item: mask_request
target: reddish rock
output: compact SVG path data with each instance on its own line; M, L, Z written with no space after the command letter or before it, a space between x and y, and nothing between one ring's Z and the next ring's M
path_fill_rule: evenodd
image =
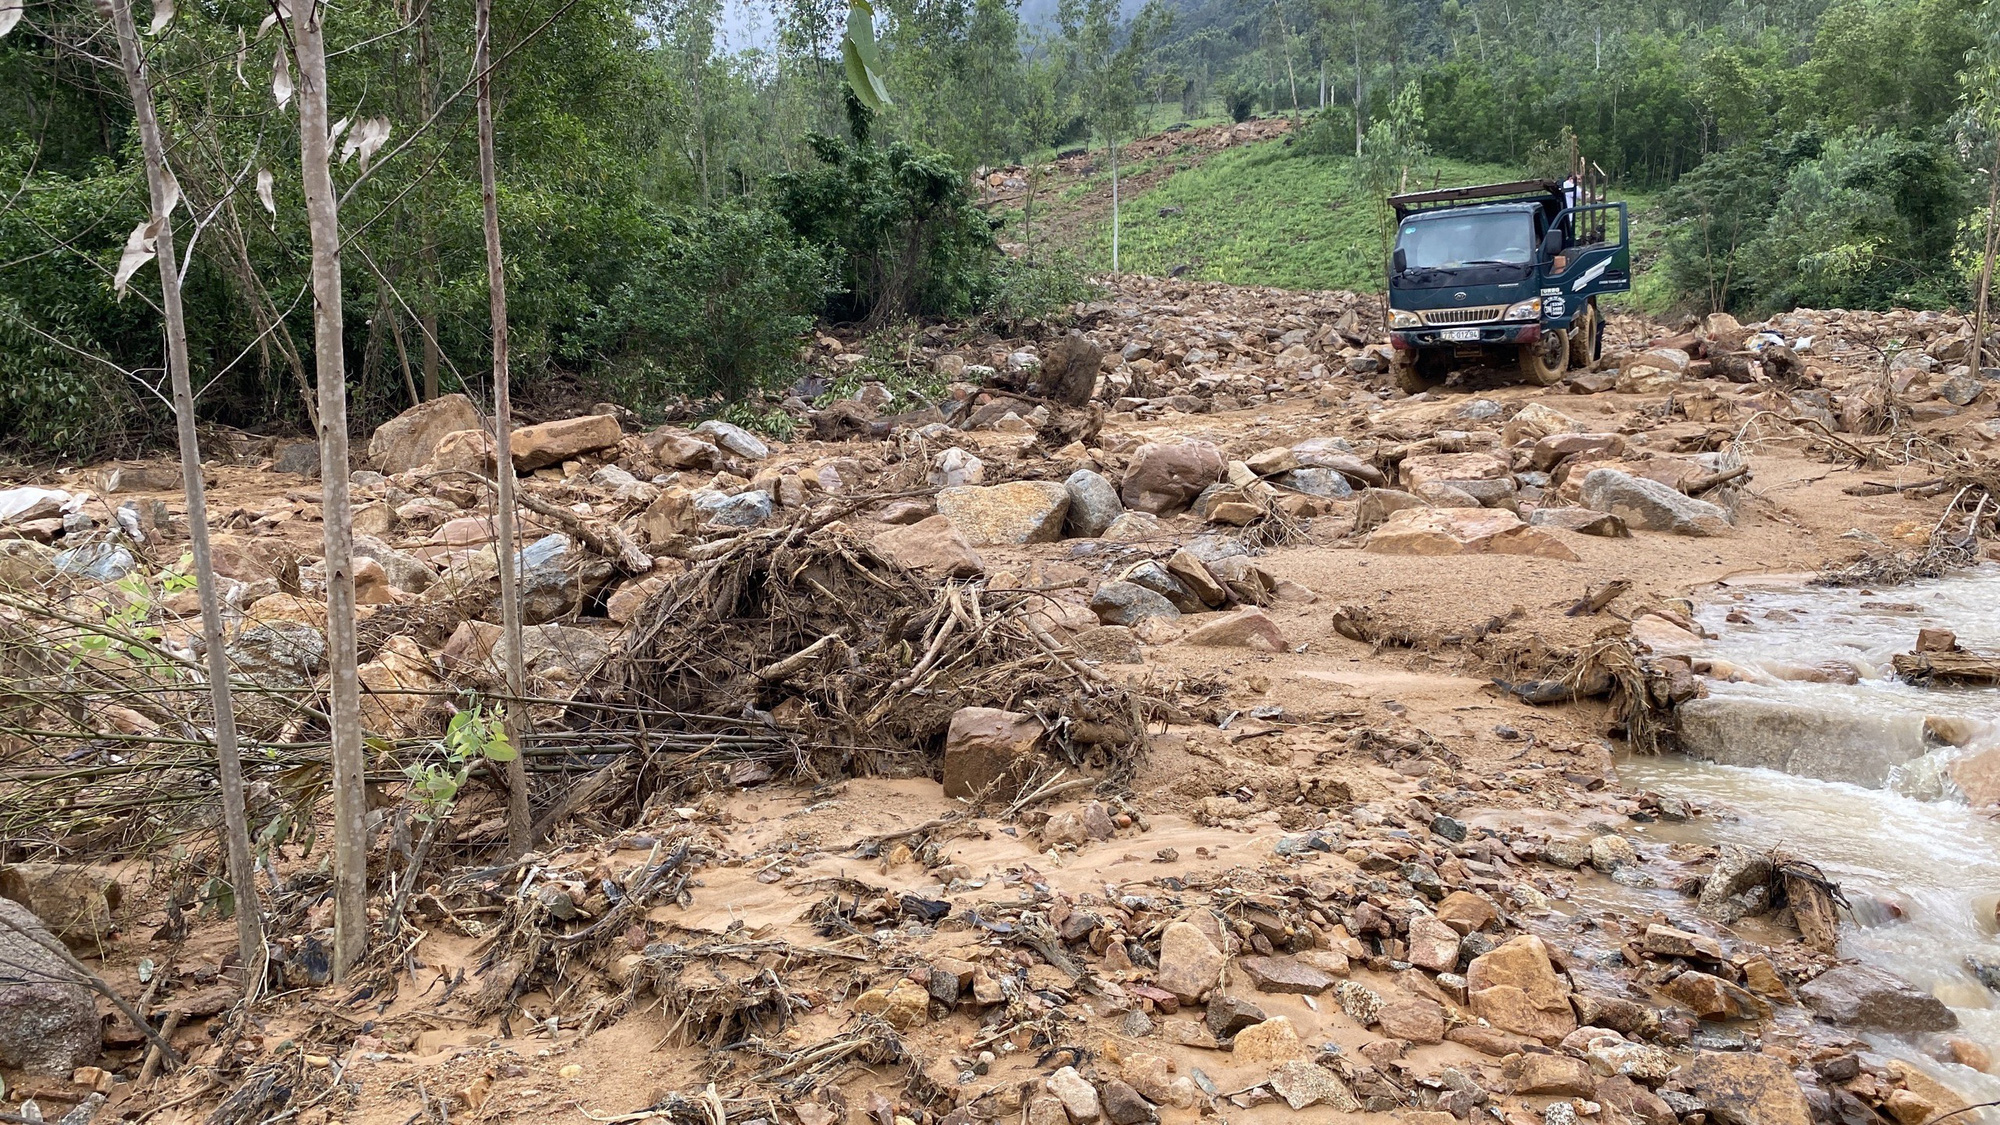
M1047 731L1034 715L980 707L965 707L954 713L947 732L943 756L943 791L947 798L973 799L982 795L989 799L1009 799L1018 787L1024 765L1039 751Z
M515 468L523 472L553 465L580 455L616 446L623 435L617 420L609 415L585 415L518 428L510 433L510 452Z
M1120 488L1120 496L1126 507L1155 515L1171 514L1185 508L1204 488L1222 479L1226 464L1219 450L1210 443L1189 439L1169 443L1145 443L1134 453Z
M1380 1009L1377 1018L1383 1035L1422 1044L1442 1043L1447 1029L1447 1017L1445 1009L1434 1001L1420 998L1387 1003Z
M1186 643L1194 646L1243 648L1274 653L1288 652L1288 644L1277 624L1262 609L1247 607L1197 627L1186 636Z
M973 578L985 573L985 562L953 521L944 515L935 515L915 523L890 529L875 536L870 545L876 553L899 566L948 578Z
M1318 969L1288 957L1249 956L1240 959L1238 965L1260 991L1285 994L1319 994L1336 983L1334 977Z

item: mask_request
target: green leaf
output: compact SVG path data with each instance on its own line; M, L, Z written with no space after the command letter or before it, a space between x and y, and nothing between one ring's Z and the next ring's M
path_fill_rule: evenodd
M870 110L878 112L884 107L893 104L880 78L862 60L855 42L848 38L843 38L842 51L848 85L852 88L858 100Z
M482 748L485 757L491 761L503 763L514 761L518 756L518 751L511 744L504 730L496 729Z

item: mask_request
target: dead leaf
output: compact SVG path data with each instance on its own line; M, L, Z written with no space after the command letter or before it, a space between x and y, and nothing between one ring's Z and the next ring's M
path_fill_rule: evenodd
M260 40L266 32L281 19L290 20L291 14L289 0L275 0L272 13L266 16L260 24L257 36Z
M341 163L345 164L350 157L358 155L360 169L365 173L373 156L388 139L392 127L388 118L379 116L364 120L353 128L342 148Z
M155 0L149 34L157 36L170 24L176 13L174 0Z
M25 5L24 0L0 0L0 37L4 37L8 33L16 26L22 17Z
M156 217L164 217L171 214L181 199L181 189L171 167L162 167L162 173L164 180L164 196Z
M288 54L282 42L277 52L272 83L272 90L279 109L285 108L294 93L294 84L290 74Z
M334 123L329 130L328 142L329 148L337 144L342 134L348 127L351 121L351 117L343 117Z
M260 169L257 176L256 193L265 210L274 217L276 212L273 192L274 176L268 169Z
M234 62L235 75L240 85L245 89L249 89L249 85L243 73L243 62L248 53L246 32L239 25L238 32L238 39L239 43Z
M156 241L162 225L157 218L136 226L129 236L114 276L114 290L121 301L131 278L139 268L156 257Z

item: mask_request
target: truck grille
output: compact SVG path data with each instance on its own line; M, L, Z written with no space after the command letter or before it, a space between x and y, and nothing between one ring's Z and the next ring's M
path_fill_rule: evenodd
M1427 310L1421 313L1424 322L1430 326L1472 325L1497 320L1504 310L1504 306L1495 306Z

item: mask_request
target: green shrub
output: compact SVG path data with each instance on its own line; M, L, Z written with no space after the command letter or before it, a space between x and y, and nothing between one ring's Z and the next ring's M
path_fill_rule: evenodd
M1354 147L1353 112L1345 107L1331 106L1319 111L1295 131L1291 151L1294 155L1335 157L1350 153Z
M799 345L827 292L829 269L820 251L793 236L775 214L742 206L726 206L688 215L653 215L649 235L628 248L622 279L609 290L579 333L591 356L608 363L607 381L642 411L673 394L739 400L789 381L797 373Z
M776 206L797 235L820 249L834 266L836 290L826 309L831 316L880 324L919 315L951 316L974 309L991 289L992 264L998 252L990 221L972 205L963 175L941 154L898 141L883 148L814 134L808 142L819 164L804 171L775 176Z
M1223 88L1220 92L1226 110L1232 121L1240 123L1249 119L1255 111L1256 91L1250 86L1231 84Z
M156 268L149 264L137 273L125 301L115 300L109 280L127 232L145 213L139 178L102 160L77 176L43 172L27 177L36 155L31 144L0 148L0 181L22 187L0 214L0 319L0 441L14 451L84 457L108 452L133 438L132 432L169 415L156 400L150 418L139 388L111 364L140 371L164 387L164 345L154 304L158 290ZM105 266L102 273L78 257L85 254ZM76 252L49 250L65 244Z
M1002 320L1048 316L1078 302L1090 300L1102 294L1102 288L1089 280L1082 260L1074 254L1061 252L1038 261L1007 258L994 270L991 290L981 309Z

